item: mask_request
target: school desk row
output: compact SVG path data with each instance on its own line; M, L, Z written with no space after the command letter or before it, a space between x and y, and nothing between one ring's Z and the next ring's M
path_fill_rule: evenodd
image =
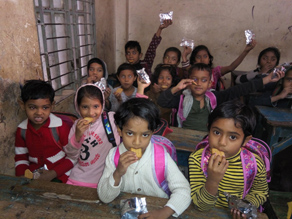
M96 190L92 188L79 187L60 183L48 182L4 175L0 175L0 218L120 218L120 200L135 197L146 197L147 207L148 210L156 209L164 206L168 199L146 196L142 196L126 193L121 193L113 202L106 204L100 202ZM195 210L192 204L189 207L179 218L217 218L231 218L229 209L225 208L215 208L208 212L202 212ZM259 218L268 218L265 214L259 212Z

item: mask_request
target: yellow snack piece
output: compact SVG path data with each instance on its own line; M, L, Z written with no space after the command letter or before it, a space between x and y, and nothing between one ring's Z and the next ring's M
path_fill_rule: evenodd
M92 122L93 120L93 118L89 117L85 117L84 120L86 120L85 124L88 124Z
M220 151L219 150L215 148L211 148L211 154L215 154L215 153L221 157L221 162L224 156L225 156L224 152Z
M167 88L167 85L162 85L161 88L163 88L163 89Z
M115 93L118 93L119 94L123 92L123 89L122 88L118 88Z
M136 149L134 148L130 148L130 151L132 151L137 154L135 155L140 159L142 156L142 149L140 148Z
M33 175L34 176L32 172L28 169L26 169L25 172L24 176L27 178L32 179L33 179Z

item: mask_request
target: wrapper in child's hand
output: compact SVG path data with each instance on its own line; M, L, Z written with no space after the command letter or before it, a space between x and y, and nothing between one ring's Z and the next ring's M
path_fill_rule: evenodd
M120 203L121 215L121 219L136 219L140 215L148 212L147 208L146 199L147 198L143 198L133 197L135 198L125 199L121 200Z
M147 84L151 82L149 77L145 70L145 68L143 68L141 69L136 71L141 81L142 80L146 82L144 83L148 83Z
M286 69L284 66L278 66L273 69L273 74L272 79L277 77L277 72L280 71L284 71L285 73Z
M164 20L172 20L173 15L173 11L171 11L167 13L161 13L159 14L160 20L160 24L162 25Z
M105 91L107 87L107 83L105 78L103 76L100 81L96 82L95 85L97 85L102 91L103 93Z
M187 39L183 38L180 44L181 47L186 47L184 46L190 47L193 51L194 47L194 40Z
M246 41L246 45L250 44L252 41L253 40L255 39L255 33L254 35L253 31L249 30L245 30Z
M228 203L230 209L236 209L240 211L242 213L246 215L246 218L251 219L257 218L257 210L256 206L252 205L251 203L246 200L242 199L240 199L237 197L228 193L224 192L225 197L226 196Z

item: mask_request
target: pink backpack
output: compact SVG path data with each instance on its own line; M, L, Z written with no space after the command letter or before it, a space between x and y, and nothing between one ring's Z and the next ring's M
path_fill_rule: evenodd
M167 159L166 152L168 152L174 161L177 163L177 156L175 147L172 143L171 141L164 137L163 136L153 135L151 139L151 143L152 142L154 146L152 152L152 164L154 164L154 166L152 166L152 170L153 176L158 186L160 186L165 192L169 197L171 193L168 187L168 185L166 179L166 173L165 171L167 163ZM113 161L116 167L117 167L120 155L119 148L120 147L116 147L114 152L113 155Z
M253 181L257 173L257 165L254 153L258 155L263 161L265 165L267 173L267 182L270 182L271 179L270 174L271 152L269 146L265 142L260 139L254 137L243 146L240 154L242 163L244 179L244 184L243 199L247 195L251 187L252 187ZM203 148L201 163L201 167L206 178L208 176L207 171L208 162L211 155L209 144L208 136L196 146L196 150Z

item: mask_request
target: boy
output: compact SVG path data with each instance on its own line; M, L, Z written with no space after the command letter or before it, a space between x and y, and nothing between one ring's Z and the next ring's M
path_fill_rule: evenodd
M202 63L196 63L189 70L189 79L182 79L176 86L161 93L157 102L161 107L174 108L179 108L177 118L179 126L180 127L202 131L207 131L207 120L209 113L216 107L213 105L219 105L226 101L238 98L242 96L263 88L265 84L277 81L286 74L282 71L277 72L277 78L272 78L273 73L262 79L253 80L243 84L235 86L223 91L208 91L212 85L211 78L212 71L209 65ZM183 92L184 95L182 104L180 104L180 97L181 91L186 88Z
M74 164L67 158L62 148L68 143L68 135L71 128L59 118L51 113L54 103L54 98L55 94L51 85L41 80L30 80L26 82L21 91L21 100L19 101L21 108L25 111L27 118L18 127L16 132L15 147L15 170L16 176L23 176L27 168L32 172L41 168L45 165L47 166L48 170L43 170L38 179L49 181L53 180L58 181L66 182L70 171ZM59 140L57 143L53 135L53 131L57 131Z
M154 35L150 43L145 55L144 60L140 60L142 57L143 53L141 53L141 47L138 41L128 41L125 46L125 55L127 62L134 66L136 70L141 70L139 69L145 68L145 70L151 79L151 74L152 74L151 70L155 56L156 56L156 50L162 39L160 35L161 35L162 30L172 24L172 20L164 20L163 24L160 25L157 31Z

